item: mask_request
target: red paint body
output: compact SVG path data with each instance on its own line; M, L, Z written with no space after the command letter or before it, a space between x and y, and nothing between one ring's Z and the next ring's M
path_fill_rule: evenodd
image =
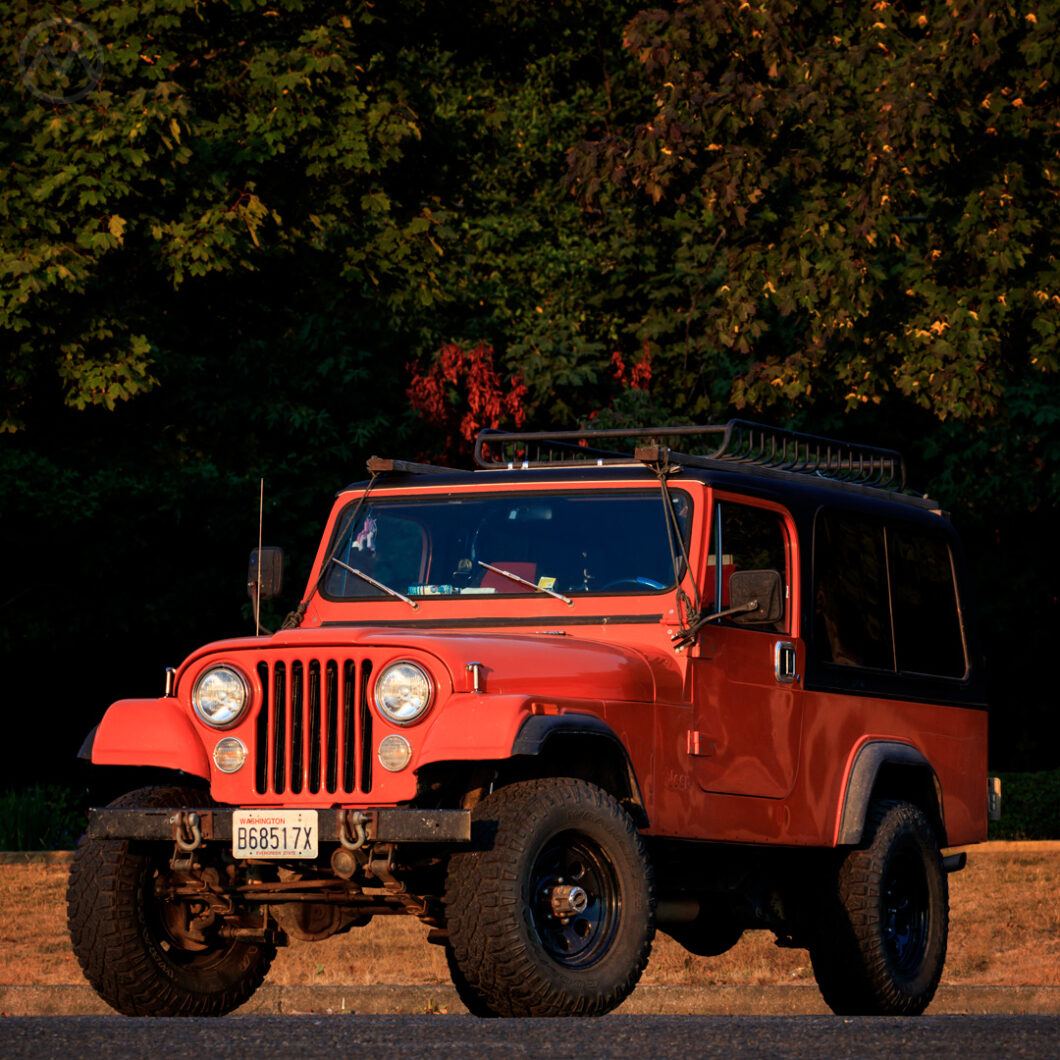
M775 513L786 532L787 598L781 631L708 624L688 650L676 650L670 635L680 627L677 591L579 596L572 605L543 594L417 597L418 610L397 599L330 600L307 589L308 607L300 628L268 637L235 639L206 646L187 659L176 674L175 697L115 703L98 728L92 754L94 762L174 768L208 778L217 801L238 806L392 806L416 799L418 770L433 763L508 760L523 724L533 715L590 715L603 721L627 751L650 835L753 844L828 847L840 842L840 822L854 760L866 742L885 741L910 747L922 754L937 779L947 846L970 843L986 837L986 711L947 692L946 702L807 686L809 516L794 516L781 487L743 490L732 475L719 484L708 475L682 475L670 484L690 501L689 564L680 586L710 599L714 568L707 561L716 501L735 500ZM278 741L291 738L293 719L258 724L264 703L294 673L307 689L316 681L322 701L360 704L322 736L315 790L309 751L298 760L281 747L289 771L300 765L299 789L278 792L257 780L261 755L276 761ZM472 496L486 489L530 497L540 493L659 489L653 476L640 467L594 477L582 469L575 483L563 472L526 477L483 471L441 484L407 477L376 487L376 499ZM417 725L394 726L371 703L371 682L388 663L402 659L417 662L434 680L434 702ZM240 721L222 733L199 720L189 700L201 671L219 662L236 667L247 679L252 703ZM390 774L373 758L380 739L393 733L407 738L413 754L409 768ZM226 775L213 764L213 747L222 736L240 739L251 756L242 770ZM341 517L360 490L339 494L308 585L315 586ZM352 792L325 779L331 759L340 775L348 748L348 767L360 777ZM792 646L795 680L780 682L776 670L777 644ZM310 692L302 696L303 726L311 726ZM478 663L482 690L474 692L469 663ZM422 580L438 584L445 579L425 570Z

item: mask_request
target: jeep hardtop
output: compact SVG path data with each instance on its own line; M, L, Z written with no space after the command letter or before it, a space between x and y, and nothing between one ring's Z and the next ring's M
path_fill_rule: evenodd
M81 751L97 765L155 767L164 779L93 811L72 865L68 899L73 946L90 983L119 1013L218 1016L244 1003L264 980L278 945L351 930L382 914L415 915L444 949L460 999L479 1016L594 1015L614 1009L636 986L658 928L699 956L724 953L749 929L771 930L782 945L808 948L821 994L836 1013L920 1014L933 999L947 946L947 873L964 866L962 847L986 838L987 712L959 540L937 503L908 489L899 453L734 421L724 426L548 433L482 432L473 472L372 457L368 478L339 492L301 602L279 631L207 644L169 673L163 697L114 702ZM259 599L271 594L276 553L255 550L251 588Z

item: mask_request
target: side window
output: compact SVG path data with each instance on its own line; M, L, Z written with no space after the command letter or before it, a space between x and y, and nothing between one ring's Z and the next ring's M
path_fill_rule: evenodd
M707 581L703 602L705 611L725 610L730 606L729 585L732 574L738 571L775 571L781 578L781 597L787 615L788 587L787 536L783 521L775 511L724 501L716 504L712 524ZM765 625L754 621L753 613L719 620L724 624L781 632L788 628L787 618Z
M884 530L880 523L846 514L824 511L818 516L814 541L815 607L815 643L819 660L843 665L894 670L894 655L891 632Z
M892 573L895 637L898 670L908 672L953 677L964 677L967 666L950 552L944 539L899 528L887 532Z
M950 551L944 538L914 526L890 526L864 517L824 510L817 517L814 541L815 654L820 661L846 666L959 678L966 674L967 664Z

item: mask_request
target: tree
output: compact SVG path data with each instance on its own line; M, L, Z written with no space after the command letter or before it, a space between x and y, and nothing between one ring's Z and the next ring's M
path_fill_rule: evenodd
M955 2L843 4L703 0L640 12L626 27L626 42L654 86L653 106L641 123L577 146L570 154L570 183L610 235L609 212L636 209L640 241L656 248L645 271L629 265L622 271L645 311L627 324L658 348L683 408L693 417L712 410L720 372L736 408L854 409L896 397L941 419L1004 416L1002 399L1012 386L1052 387L1058 363L1056 311L1060 301L1057 123L1057 5L1050 2L1027 14L1016 5Z
M356 296L368 291L393 308L431 300L438 249L431 237L434 221L426 203L398 203L387 193L387 176L419 133L416 119L377 54L376 21L368 8L349 14L343 4L306 9L295 0L264 7L249 0L206 10L182 0L165 0L147 12L128 4L98 4L78 22L64 23L40 36L44 12L18 7L4 23L5 49L16 54L27 39L61 53L93 40L100 53L99 83L86 97L67 104L55 103L26 72L4 93L2 161L8 174L0 218L0 326L14 343L5 371L4 430L23 427L33 399L59 388L70 406L113 405L158 385L160 366L184 335L172 312L174 301L214 295L228 283L285 264L290 296L300 293L296 265ZM78 81L86 72L74 62L66 81Z
M413 105L425 132L416 149L445 207L449 237L438 273L441 293L415 347L417 372L425 375L450 342L469 350L483 343L493 349L498 370L522 380L527 421L535 426L574 426L580 417L619 390L610 370L612 353L620 349L633 362L641 356L641 345L620 334L615 325L624 296L608 282L610 247L602 243L563 184L567 149L590 130L606 130L631 118L641 82L636 67L621 45L621 27L637 8L626 0L565 0L545 5L527 0L502 0L486 5L430 0L386 15L406 27L408 75L404 83L418 86Z

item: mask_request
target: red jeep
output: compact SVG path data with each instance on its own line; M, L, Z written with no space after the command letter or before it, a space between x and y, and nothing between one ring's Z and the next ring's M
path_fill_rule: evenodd
M217 1016L244 1003L264 979L277 945L346 931L382 914L413 914L444 947L459 997L477 1015L600 1015L634 990L658 927L696 955L723 953L748 929L771 929L782 945L808 948L823 997L837 1013L920 1014L934 997L947 950L948 873L962 867L965 854L942 851L985 838L987 717L959 544L937 503L907 490L898 453L734 422L722 427L479 436L473 473L373 457L369 479L339 492L302 602L277 633L208 644L170 673L164 697L113 703L81 752L97 764L159 767L172 778L94 811L73 863L68 898L72 942L90 983L120 1013ZM267 596L271 552L255 553L255 588Z

